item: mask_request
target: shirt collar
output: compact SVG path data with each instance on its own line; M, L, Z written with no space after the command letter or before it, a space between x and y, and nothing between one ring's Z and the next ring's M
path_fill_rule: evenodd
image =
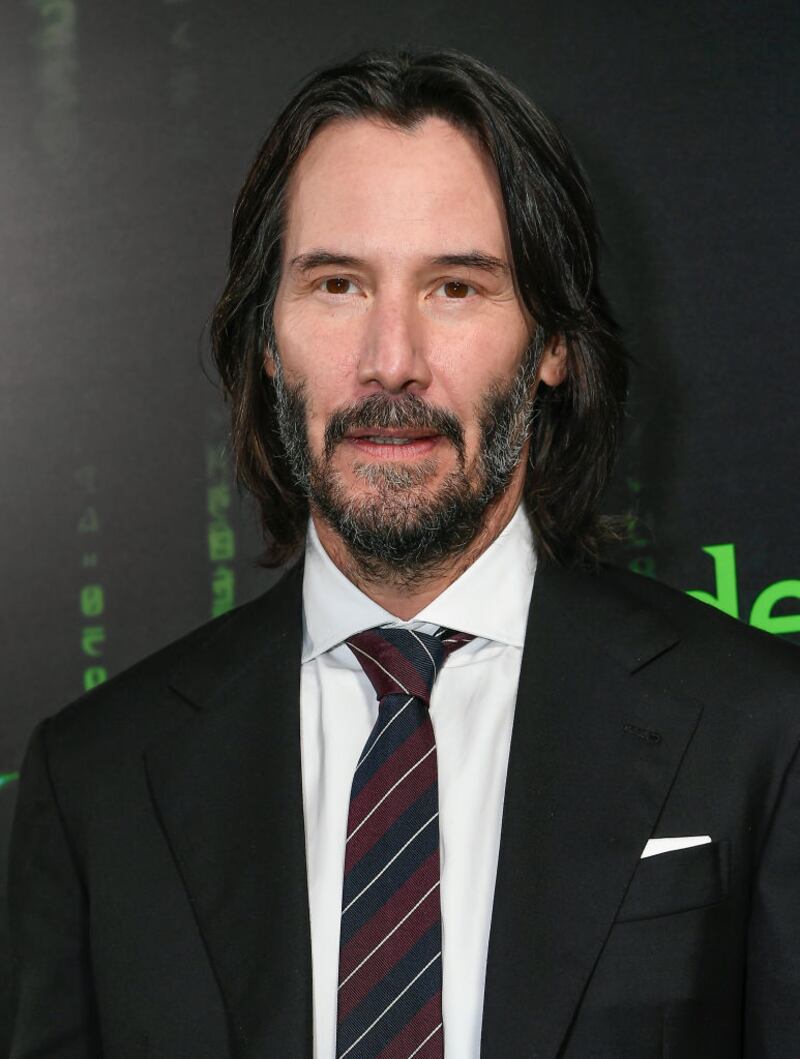
M351 582L334 564L321 544L312 520L308 525L303 586L303 641L302 662L306 662L329 650L357 632L380 625L414 625L428 623L460 630L481 638L521 648L524 643L528 611L536 564L532 533L524 507L520 505L506 527L472 565L409 622L404 622L372 600Z

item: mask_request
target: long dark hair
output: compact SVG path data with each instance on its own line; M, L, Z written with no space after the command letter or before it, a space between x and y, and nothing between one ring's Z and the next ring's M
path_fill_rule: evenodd
M274 342L272 315L279 279L287 179L315 132L333 118L375 117L401 128L412 128L427 116L438 116L476 135L495 164L504 202L516 283L522 300L541 331L537 345L562 335L567 347L567 378L555 389L539 384L524 496L540 557L564 564L596 564L611 523L598 514L598 504L617 451L627 385L627 360L597 277L597 228L589 191L569 147L553 124L515 85L475 58L449 50L423 53L367 52L313 75L283 110L256 156L235 206L227 283L211 320L211 347L232 411L232 442L239 483L253 494L259 505L266 547L262 564L275 567L294 557L303 542L309 503L289 472L276 426L274 388L264 369L264 350Z

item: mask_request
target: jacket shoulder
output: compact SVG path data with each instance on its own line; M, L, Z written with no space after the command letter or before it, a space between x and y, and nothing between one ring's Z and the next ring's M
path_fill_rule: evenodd
M598 589L624 600L629 625L643 625L656 620L673 634L663 641L666 650L650 662L652 676L662 684L704 705L705 716L718 730L761 746L770 755L780 746L791 754L800 741L800 649L788 641L739 621L675 588L649 578L616 568L605 569L598 576Z
M760 664L789 675L800 676L800 648L779 636L756 628L723 612L709 604L700 601L683 591L651 578L614 566L603 567L600 576L611 590L625 596L631 603L656 610L674 627L681 638L699 641L711 656L729 658L733 663L739 655L745 664Z
M63 707L45 720L48 747L60 755L100 758L115 746L141 747L152 738L180 723L196 710L195 702L181 692L181 674L197 674L197 683L209 687L219 674L241 665L248 655L281 634L287 619L285 596L295 594L299 605L301 580L293 568L276 583L255 599L201 625L159 649Z

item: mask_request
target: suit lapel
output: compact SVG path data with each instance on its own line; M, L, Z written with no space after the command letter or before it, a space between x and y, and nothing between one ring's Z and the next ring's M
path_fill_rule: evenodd
M311 1055L311 965L300 757L299 692L302 568L296 567L267 595L234 613L212 640L187 658L171 686L198 708L190 720L144 753L153 801L197 918L229 1015L234 1053L240 1059L270 1054Z
M487 971L481 1055L489 1059L553 1059L558 1054L644 846L652 832L678 766L699 719L700 707L661 688L652 660L675 645L677 638L650 610L642 610L619 589L609 592L603 587L610 579L542 567L536 573L511 745Z

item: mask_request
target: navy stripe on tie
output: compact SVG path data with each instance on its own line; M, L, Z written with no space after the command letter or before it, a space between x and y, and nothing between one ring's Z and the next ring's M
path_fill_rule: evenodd
M367 921L439 845L438 816L425 826L426 822L438 812L438 784L430 788L392 824L384 835L348 874L343 888L341 938L341 946ZM399 856L392 860L401 849Z
M424 715L424 707L416 698L409 701L408 695L389 695L381 704L379 712L379 723L375 728L380 730L370 739L364 749L361 762L354 774L351 796L351 800L357 796L368 781L418 727Z
M441 986L441 922L436 922L425 934L339 1026L338 1054L354 1043L366 1027L376 1023L371 1033L380 1033L384 1042L392 1039ZM346 1059L372 1056L376 1053L368 1033ZM424 966L425 971L410 985L418 972ZM402 996L387 1010L388 1005L403 992Z

